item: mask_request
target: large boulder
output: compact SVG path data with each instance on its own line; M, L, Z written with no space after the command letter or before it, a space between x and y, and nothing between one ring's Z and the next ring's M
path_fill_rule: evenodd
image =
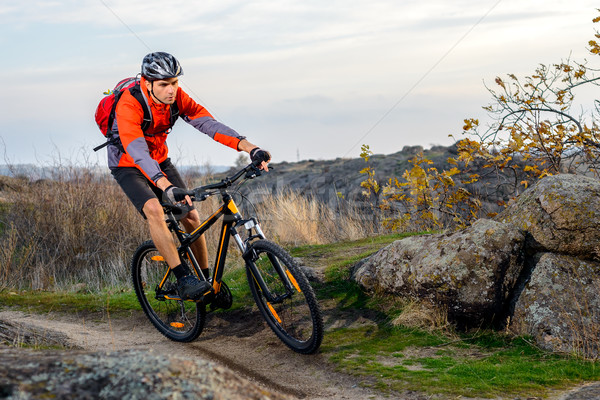
M520 228L529 232L532 239L528 245L532 251L563 253L589 259L596 257L600 238L600 182L593 178L577 175L564 174L546 177L524 192L502 212L496 217L497 221L514 224Z
M452 234L409 237L395 242L376 253L356 266L352 277L366 290L409 296L430 301L447 307L449 317L460 324L470 326L492 321L505 313L503 308L511 294L521 272L523 263L522 259L525 234L515 226L490 220L483 219L477 221L471 226L463 230Z
M600 281L600 263L578 259L570 256L547 253L535 254L535 265L530 279L518 299L509 329L517 334L532 335L540 347L559 352L576 353L587 357L596 358L600 357Z
M78 351L47 350L43 351L24 348L11 348L0 344L0 398L19 399L173 399L284 400L290 397L260 387L230 370L200 358L154 354L146 349L91 353Z
M450 319L464 326L478 325L483 322L494 322L505 329L505 322L510 321L509 327L514 333L532 335L540 346L554 351L575 353L592 358L600 358L600 262L600 182L588 177L572 175L559 175L544 178L523 193L493 220L479 220L467 229L453 234L412 237L395 242L357 265L354 270L354 278L367 290L413 297L446 306Z

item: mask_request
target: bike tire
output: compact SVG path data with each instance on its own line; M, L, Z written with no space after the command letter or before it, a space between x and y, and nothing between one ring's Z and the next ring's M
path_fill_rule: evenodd
M282 342L295 351L302 354L310 354L316 352L320 347L323 337L323 324L321 311L313 290L306 277L291 256L283 248L272 242L265 240L259 240L251 244L246 254L246 272L251 292L260 312L269 326ZM269 303L251 270L250 263L255 265L269 290L275 297L287 293L288 297L274 304ZM294 290L286 289L284 280L277 272L274 266L274 258L283 267L287 275L294 279L288 278L289 282L295 281Z
M147 317L160 333L173 341L182 342L190 342L197 338L202 332L205 321L206 313L204 304L191 301L174 300L167 297L176 297L176 279L171 273L163 286L163 290L158 291L158 287L169 267L160 255L152 241L146 241L136 249L131 264L131 269L133 285L139 302Z

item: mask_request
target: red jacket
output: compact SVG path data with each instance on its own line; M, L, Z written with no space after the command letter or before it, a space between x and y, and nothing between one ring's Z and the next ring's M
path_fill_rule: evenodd
M125 152L120 151L115 145L108 145L108 160L109 168L126 167L137 167L149 179L155 183L159 179L165 176L158 165L168 158L168 148L166 144L167 135L170 129L170 106L154 101L146 88L145 80L142 76L140 84L143 96L151 111L151 124L144 134L141 128L144 113L141 105L127 89L122 95L116 107L115 121L119 136ZM192 99L180 88L178 88L176 100L182 119L215 140L234 149L238 150L238 144L244 137L240 136L236 131L215 120L207 110Z

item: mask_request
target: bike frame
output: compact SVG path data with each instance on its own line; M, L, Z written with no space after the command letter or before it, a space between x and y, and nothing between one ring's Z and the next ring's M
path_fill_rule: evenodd
M298 285L288 271L282 267L277 259L270 259L278 274L286 285L287 293L274 298L254 262L254 255L248 250L250 241L254 239L265 239L265 236L256 218L243 219L232 197L225 189L221 189L222 204L214 213L205 220L193 231L189 233L184 232L172 212L167 211L167 224L170 230L175 233L179 242L178 251L180 255L189 259L198 278L202 280L207 280L200 271L200 267L191 250L191 244L198 239L221 218L223 218L214 266L213 279L213 284L214 295L220 292L230 236L233 237L253 277L268 301L275 304L283 301L294 290L300 291ZM237 229L243 225L248 231L248 237L243 241ZM171 271L167 269L158 289L162 289ZM176 300L176 298L165 296L165 298ZM255 234L251 233L254 228Z

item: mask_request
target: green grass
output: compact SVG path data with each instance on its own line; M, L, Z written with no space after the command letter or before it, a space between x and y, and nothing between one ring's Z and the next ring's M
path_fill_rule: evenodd
M314 246L305 246L290 250L294 256L303 258L308 265L325 267L325 283L314 285L320 301L335 300L338 313L359 312L375 320L377 325L368 327L342 328L327 332L321 350L339 370L354 375L361 384L389 392L418 391L432 396L455 397L539 396L547 396L550 390L566 389L584 381L600 380L600 362L593 362L549 353L538 349L526 338L514 338L501 333L489 331L464 334L448 331L433 333L422 330L391 326L390 321L402 311L403 302L390 296L371 296L364 293L357 284L350 279L352 265L404 235L394 235L358 241Z
M247 280L245 268L240 266L229 266L224 271L222 281L226 283L232 293L233 299L232 307L228 310L237 310L243 309L253 304L253 300ZM216 310L216 312L226 312L227 310Z
M434 334L412 329L380 326L368 328L341 329L328 333L321 349L340 370L354 375L365 385L374 387L384 391L418 391L433 395L476 397L517 396L546 396L550 389L563 389L583 381L600 379L600 363L551 354L537 349L522 338L509 339L497 333L487 333L487 338L503 345L481 346L482 342L465 336L460 346L448 344L448 338L443 334Z
M417 391L425 395L445 398L470 397L491 398L501 396L522 397L547 396L551 390L565 389L584 381L600 380L600 363L546 352L535 347L528 338L514 338L498 332L486 331L464 334L454 332L449 328L432 332L406 327L394 327L390 322L401 312L405 302L390 296L371 296L366 294L350 278L351 266L386 245L407 235L391 235L326 245L304 246L291 249L292 256L303 258L305 264L323 269L325 278L323 283L313 283L318 297L327 310L326 321L330 323L339 317L354 320L365 318L374 322L369 325L332 329L326 332L321 351L338 370L354 375L359 384L376 388L394 396L394 392ZM120 290L106 290L99 293L75 293L30 291L24 292L0 291L0 305L10 307L41 313L56 311L68 313L107 313L116 316L122 313L142 312L132 289ZM252 306L253 302L248 286L244 268L228 266L224 279L232 291L234 302L232 309L237 310Z
M116 313L122 313L134 310L141 310L135 294L133 290L119 291L114 292L107 290L102 292L96 293L53 292L47 291L6 291L0 291L0 303L4 307L9 307L21 310L38 313L60 312L69 313L103 313L107 312Z
M363 292L357 284L351 280L351 267L358 262L374 253L394 241L410 236L419 235L424 233L401 233L362 239L354 241L348 241L330 244L303 246L289 250L293 256L302 258L306 265L314 267L324 267L324 283L312 283L317 295L320 300L334 299L339 310L362 310L374 312L385 319L387 315L382 315L379 309L384 309L387 314L393 318L398 312L396 305L389 301L389 297L384 299L379 296L370 296Z
M104 290L96 293L85 292L43 291L25 290L27 291L0 290L0 309L8 307L29 312L40 313L58 312L67 313L99 313L103 314L110 313L115 316L141 310L134 289L125 289ZM239 310L253 305L253 299L248 284L244 268L233 268L226 269L223 279L231 290L234 301L230 310ZM223 310L216 310L217 313Z
M331 244L315 245L307 245L294 248L290 251L294 257L301 257L310 265L318 266L318 264L324 265L330 268L340 267L350 265L371 254L388 244L405 237L417 235L423 233L404 233L400 234L393 234L367 238L353 241L345 241Z

